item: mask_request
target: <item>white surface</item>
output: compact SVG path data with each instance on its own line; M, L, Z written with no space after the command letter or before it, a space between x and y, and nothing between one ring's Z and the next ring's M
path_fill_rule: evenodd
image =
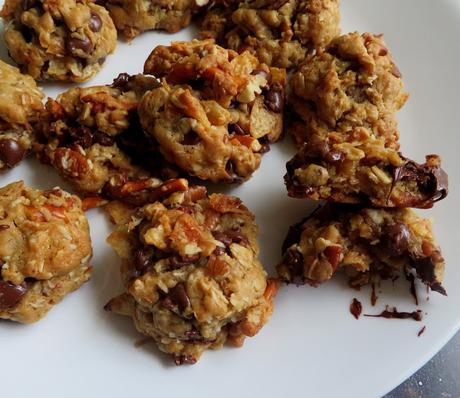
M364 303L365 312L377 313L387 304L397 304L399 310L411 310L415 307L406 287L396 290L389 284L384 285L376 308L370 308L369 290L354 292L339 278L319 288L283 287L276 300L276 309L271 321L255 338L247 339L244 348L205 353L197 365L177 368L151 344L135 349L134 342L140 339L129 319L104 312L102 306L119 290L118 261L104 240L110 229L101 213L90 211L91 229L94 246L94 274L92 280L53 309L45 319L30 327L0 321L1 373L2 377L1 397L39 396L54 397L162 397L287 397L371 397L383 395L401 382L434 355L460 326L460 280L458 232L459 218L458 122L460 82L460 2L444 0L342 0L343 30L383 32L400 69L411 98L399 115L403 152L421 162L425 153L440 153L450 177L450 196L423 214L435 218L435 230L447 261L446 286L449 298L432 293L429 301L423 299L421 307L427 314L422 322L365 318L356 321L347 310L352 298L357 297ZM241 197L256 214L261 230L262 260L271 273L280 256L280 246L288 226L305 215L313 205L287 197L282 181L284 164L293 152L287 139L264 156L261 168L249 182L231 192ZM90 84L108 83L120 72L139 72L149 52L155 45L188 36L185 32L174 36L156 33L143 34L130 45L120 44L116 54L108 58L106 67ZM38 188L49 188L62 183L52 170L31 159L11 172L0 176L0 186L20 178ZM64 88L49 86L46 93L53 95ZM417 333L423 325L427 325L425 334L417 339Z

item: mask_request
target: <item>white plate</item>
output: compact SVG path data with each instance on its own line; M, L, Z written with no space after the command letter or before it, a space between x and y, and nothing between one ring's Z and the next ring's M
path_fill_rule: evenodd
M435 230L447 261L446 286L449 298L432 293L429 301L423 299L421 307L427 314L422 322L368 318L354 319L347 310L352 298L357 297L363 302L366 312L379 312L385 304L396 304L400 310L411 310L415 307L407 288L395 289L389 284L384 285L376 308L370 308L369 290L353 291L339 278L319 288L283 287L276 300L276 309L271 321L255 338L247 339L244 348L206 352L197 365L177 368L151 344L136 348L134 342L140 339L129 319L103 312L102 306L119 291L118 260L104 241L111 228L98 210L90 212L91 230L94 246L94 274L92 280L53 309L45 319L34 325L24 326L6 322L0 323L2 397L42 396L50 398L151 396L160 397L283 397L288 395L319 397L372 397L386 393L420 367L446 343L460 325L460 269L457 265L460 254L458 239L459 212L458 125L460 82L460 0L342 0L343 32L354 30L383 33L403 75L406 86L411 95L409 102L399 114L403 151L420 162L426 153L440 153L450 177L450 195L432 210L420 212L436 219ZM305 215L313 205L287 197L282 180L284 164L294 151L287 139L264 157L261 168L247 184L229 191L241 197L256 214L261 230L262 260L271 273L280 256L280 246L288 226ZM108 58L106 67L90 84L108 83L120 72L139 72L150 50L157 44L190 37L189 30L173 36L154 32L142 35L131 44L120 44L116 54ZM66 187L51 169L31 159L9 173L0 176L1 186L20 178L38 188L49 188L59 184ZM47 95L54 95L65 87L47 86ZM427 330L419 339L416 334L424 324Z

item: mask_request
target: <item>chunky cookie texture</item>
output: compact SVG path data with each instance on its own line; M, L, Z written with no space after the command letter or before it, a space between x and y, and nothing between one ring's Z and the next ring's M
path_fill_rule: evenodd
M108 206L113 219L120 223L119 228L107 239L122 259L121 271L125 292L105 305L107 310L132 317L137 329L154 340L161 350L172 355L177 365L195 363L200 357L204 350L220 348L226 341L236 346L241 346L246 336L254 336L268 320L273 310L272 300L279 286L275 280L267 280L265 271L257 258L259 250L256 240L257 230L253 216L238 198L217 194L207 196L204 187L194 187L185 192L175 193L165 201L149 204L125 216L115 202Z
M287 165L285 180L289 196L296 198L304 198L341 203L350 203L386 207L403 207L430 208L436 202L445 198L448 192L448 176L441 167L441 159L436 155L427 155L425 163L419 164L402 156L398 151L385 147L382 139L376 139L361 130L345 138L339 134L330 133L324 141L313 139L303 147Z
M269 65L285 68L293 68L302 62L308 52L325 46L340 33L340 19L339 0L283 0L279 1L263 0L249 0L241 1L221 0L215 2L216 6L207 13L202 24L202 38L213 38L223 46L240 52L248 50L254 54L263 62Z
M4 34L5 41L11 56L20 66L23 71L31 75L34 79L82 82L90 79L100 70L107 56L115 51L117 36L116 28L106 9L89 0L6 0L1 12L6 24Z
M393 278L402 274L416 276L430 289L445 295L445 291L441 284L443 279L444 267L444 260L439 249L434 240L430 221L422 218L409 209L374 209L351 206L326 205L318 210L295 226L291 227L283 246L283 259L277 268L280 278L285 281L316 286L327 281L337 272L343 269L348 276L350 285L357 287L383 279Z
M126 40L131 40L144 31L153 30L164 30L170 33L174 33L189 25L194 14L199 11L201 7L207 4L209 0L112 0L108 0L104 3L110 13L117 28L123 35Z
M33 139L33 129L44 107L42 101L44 95L30 76L22 75L18 69L0 61L0 171L11 168L18 164L28 153L32 147Z
M399 149L396 113L404 104L408 96L404 91L400 73L382 37L370 34L351 33L337 38L327 47L307 57L305 61L294 73L290 86L290 107L293 111L293 120L288 129L299 147L310 140L312 136L325 137L331 132L346 136L357 130L361 130L372 136L384 139L384 147Z
M169 162L175 164L185 172L201 179L216 182L240 182L249 178L260 165L262 154L269 149L269 144L278 140L283 130L284 95L286 75L284 70L268 67L248 52L239 55L235 52L215 45L211 40L187 42L177 42L168 47L160 46L154 49L145 64L144 72L155 76L163 81L162 87L148 92L143 98L139 107L140 120L145 130L158 141L161 151Z
M82 196L102 195L106 197L130 200L146 200L140 196L147 195L156 200L163 190L168 191L161 180L138 165L120 148L128 145L135 139L143 139L137 115L138 102L145 92L159 86L155 78L142 75L130 76L122 73L111 86L80 87L71 89L59 96L57 100L49 99L46 105L46 112L42 119L37 140L36 151L40 161L51 164ZM178 184L186 188L186 182L177 180L174 184ZM148 155L160 160L161 156L152 152Z
M290 100L293 117L288 129L301 149L288 164L285 179L289 195L293 197L344 203L354 203L384 207L410 207L427 208L445 197L448 191L448 177L441 167L441 159L436 155L427 155L425 164L419 164L403 156L399 151L399 134L397 129L396 112L406 101L407 96L402 90L401 76L382 38L368 33L363 34L353 33L335 39L326 49L308 57L292 78Z
M88 222L84 214L80 199L57 188L47 191L41 191L26 187L23 182L16 182L0 189L0 318L26 323L38 321L56 304L60 302L65 295L77 289L90 278L91 271L89 263L92 253Z

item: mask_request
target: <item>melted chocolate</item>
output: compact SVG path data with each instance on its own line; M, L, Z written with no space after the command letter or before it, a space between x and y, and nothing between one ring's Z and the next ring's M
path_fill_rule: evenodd
M419 337L425 332L426 328L426 326L423 326L419 331L417 334L418 338Z
M412 319L416 321L421 321L423 318L423 314L421 310L418 310L410 312L400 312L395 308L390 309L387 307L386 309L379 314L364 314L364 316L369 317L380 317L388 319Z
M362 305L360 301L359 301L355 298L353 298L353 300L351 304L350 305L350 313L358 320L362 312Z

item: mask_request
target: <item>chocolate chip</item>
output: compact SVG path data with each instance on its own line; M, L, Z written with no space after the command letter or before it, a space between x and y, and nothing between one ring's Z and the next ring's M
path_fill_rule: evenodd
M200 136L194 131L192 130L185 135L180 143L187 146L190 145L194 145L198 144L201 140Z
M197 359L189 355L175 355L174 357L174 361L177 367L178 366L186 364L195 364L197 361Z
M284 89L280 84L276 83L276 84L272 85L269 90L265 94L265 99L264 101L266 106L272 111L276 113L281 113L284 109Z
M0 225L0 231L3 231L9 229L10 227L9 225L1 224Z
M232 241L231 237L226 234L222 232L214 232L213 235L215 239L221 242L226 246L224 247L228 247L231 245Z
M97 62L99 65L103 65L105 63L106 59L106 57L102 57L98 59Z
M131 80L131 76L129 74L125 73L120 73L113 81L111 87L113 88L117 88L123 90L130 81Z
M233 132L238 135L247 135L247 134L238 123L234 123L236 124L230 124L229 127L229 132L231 133Z
M33 30L27 26L25 25L21 25L20 30L21 33L26 43L31 43L33 39Z
M416 182L420 190L428 196L428 198L424 200L433 203L443 199L448 195L448 177L446 172L440 167L435 167L424 164L419 164L409 159L403 166L397 167L392 170L393 180L393 187L398 181L411 180Z
M171 289L170 289L166 297L173 305L177 306L180 312L184 312L191 304L190 299L187 294L185 287L183 283L180 283Z
M115 142L113 138L107 134L100 131L97 131L93 133L93 138L94 142L103 146L111 146L115 144Z
M13 307L18 304L21 299L27 291L26 285L15 285L5 281L0 280L0 310L5 310Z
M23 10L28 10L36 5L37 1L38 0L23 0L22 5Z
M73 55L74 55L78 56L78 52L81 51L87 54L91 52L93 48L93 44L87 36L82 36L84 37L80 39L78 38L72 38L68 39L67 44L67 50Z
M80 146L85 149L90 147L93 143L93 136L90 129L86 127L80 127L76 128L70 128L69 131L69 137L71 142Z
M445 290L436 279L435 270L435 259L437 256L430 255L432 256L421 257L413 259L413 263L412 265L416 270L418 277L427 285L432 289L442 294L446 294Z
M134 252L134 265L137 272L141 275L143 275L149 268L152 263L154 252L152 248L146 247L141 247Z
M401 222L397 222L390 225L385 226L382 231L382 242L385 248L389 255L393 257L397 257L402 255L407 252L408 246L409 246L410 232L406 224Z
M228 160L226 164L226 171L229 176L229 178L227 181L230 183L241 183L245 180L237 174L235 170L235 166L232 160Z
M432 170L429 186L429 191L433 193L432 198L431 197L432 202L436 202L445 198L448 194L448 175L442 168L436 168Z
M4 162L6 166L11 168L21 161L24 158L26 151L16 140L8 138L0 139L0 160Z
M91 11L91 17L90 15L89 25L90 29L94 32L99 32L101 29L102 25L102 21L99 15L93 11Z
M195 263L199 260L201 256L198 253L193 255L185 256L176 255L169 258L169 264L172 269L178 269L183 267L184 266L189 265Z
M295 279L299 279L303 280L304 273L303 260L303 255L295 248L289 248L285 253L283 257L283 262L290 270L294 278Z

